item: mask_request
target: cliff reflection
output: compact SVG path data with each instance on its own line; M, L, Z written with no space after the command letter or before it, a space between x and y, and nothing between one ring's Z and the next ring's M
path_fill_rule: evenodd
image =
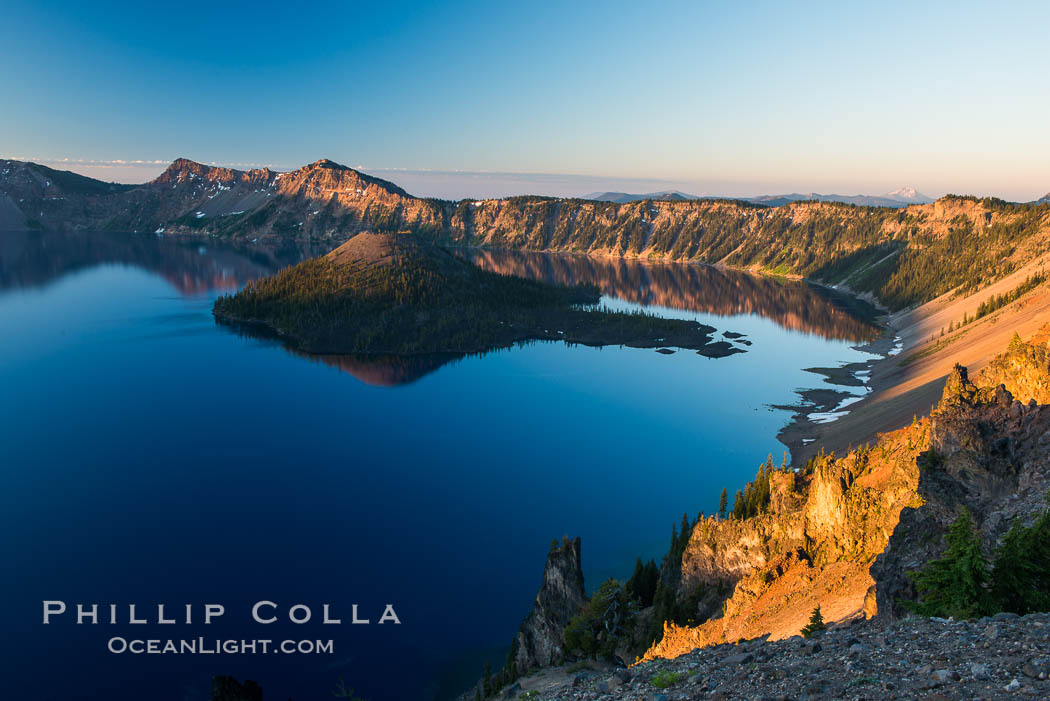
M487 270L564 284L593 283L605 294L645 306L657 305L682 310L723 315L755 314L769 319L785 328L817 335L833 340L866 341L878 336L879 330L874 323L876 311L872 306L846 295L808 283L745 273L700 264L650 263L621 259L608 259L586 256L483 249L458 249L457 253Z
M168 281L178 293L187 296L239 289L246 283L315 254L309 250L285 244L277 248L259 246L235 247L209 239L161 238L153 235L106 232L4 232L0 237L0 289L44 286L75 272L106 264L132 265L159 275Z

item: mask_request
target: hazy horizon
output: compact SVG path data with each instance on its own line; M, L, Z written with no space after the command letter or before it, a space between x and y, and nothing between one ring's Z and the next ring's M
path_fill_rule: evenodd
M752 183L730 185L719 191L719 184L650 178L639 178L558 173L479 172L370 168L364 165L343 163L361 172L390 181L416 196L446 199L497 198L521 195L576 197L599 192L618 192L641 194L674 190L699 197L753 198L768 195L809 194L855 196L882 196L903 187L914 187L918 194L936 199L946 194L1005 197L1001 194L973 191L943 192L931 191L903 182L880 191L855 192L840 188L821 190L771 182L765 190ZM0 155L0 159L9 159L36 163L60 170L67 170L101 180L126 184L143 184L158 176L175 160L140 160L111 163L81 163L73 160L30 158L19 156ZM226 163L199 161L207 165L239 169L268 168L278 171L290 171L307 164L290 165L262 163ZM1025 199L1012 201L1029 202L1043 197L1044 193Z
M671 1L648 6L590 1L519 6L460 1L449 3L404 2L365 7L323 2L305 14L243 2L183 4L177 7L102 3L86 14L70 4L9 3L0 32L12 66L0 75L0 152L118 182L146 182L178 154L205 162L292 168L325 157L396 181L414 194L455 198L523 194L581 195L594 190L646 191L676 189L698 195L751 196L797 192L878 195L906 185L932 197L951 192L1030 202L1050 191L1050 134L1042 120L1050 101L1040 86L1050 66L1041 35L1050 20L1050 4L1024 1L993 9L980 2L841 4L831 2L730 4Z

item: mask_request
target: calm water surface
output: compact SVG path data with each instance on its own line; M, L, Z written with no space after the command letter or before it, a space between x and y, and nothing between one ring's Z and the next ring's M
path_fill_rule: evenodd
M715 510L721 488L740 489L769 452L778 460L784 449L773 437L790 416L767 406L798 401L794 391L821 381L800 369L866 358L852 347L865 330L839 299L805 285L758 279L697 266L655 266L485 252L481 265L534 276L599 282L611 307L648 309L747 334L753 344L745 354L710 360L687 351L665 356L648 350L539 344L467 358L411 362L353 358L306 359L271 341L248 338L215 324L210 313L213 297L305 255L298 251L244 251L144 237L0 234L0 515L0 553L6 566L0 699L207 700L212 673L260 681L269 700L328 698L340 678L371 701L445 697L479 672L486 655L497 661L533 600L551 538L581 535L587 582L629 575L636 556L660 557L681 514ZM335 655L113 655L105 649L111 637L333 639ZM213 624L167 625L75 625L71 614L42 626L41 601L54 600L152 608L221 602L227 614ZM261 600L313 606L315 620L300 626L251 624L249 606ZM387 602L394 604L402 625L374 625ZM327 602L344 626L320 625L320 607ZM373 625L349 626L353 603Z

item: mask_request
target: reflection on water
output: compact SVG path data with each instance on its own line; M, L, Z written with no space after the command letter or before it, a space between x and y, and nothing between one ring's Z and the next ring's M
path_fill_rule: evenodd
M323 252L289 242L282 243L278 248L257 246L236 247L211 239L180 239L114 232L4 232L0 237L0 289L43 286L68 274L102 264L125 264L139 267L162 276L183 296L199 295L211 291L237 290L249 281Z
M365 384L378 387L393 387L412 383L446 365L466 357L462 354L431 354L406 356L345 354L339 355L315 355L289 348L289 353L332 367L349 374Z
M458 254L488 270L564 284L593 283L606 295L644 306L654 306L726 316L751 313L771 320L783 328L810 333L832 340L862 341L878 334L873 308L848 296L810 284L692 264L654 264L622 259L605 259L574 255L480 249L457 249ZM134 265L162 276L184 297L240 289L246 282L326 251L286 241L277 247L231 245L211 239L182 239L109 232L8 232L0 237L0 289L42 286L72 272L107 263ZM289 353L342 370L368 385L390 387L411 383L463 356L444 354L406 357L390 356L344 355L314 356L287 347ZM238 329L239 333L258 338L268 335L261 329Z
M599 286L603 294L645 306L659 306L723 316L753 314L772 320L783 328L815 334L831 340L863 341L873 339L879 332L873 321L876 312L870 305L829 289L803 282L756 275L699 264L655 263L574 255L483 249L460 249L456 252L487 270L563 284L593 283Z

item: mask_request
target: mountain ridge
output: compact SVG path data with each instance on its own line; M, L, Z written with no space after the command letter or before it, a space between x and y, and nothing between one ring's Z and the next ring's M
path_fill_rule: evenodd
M1050 243L1050 206L948 195L933 203L891 208L808 200L770 206L739 200L709 199L615 203L566 198L522 196L499 199L449 201L414 197L396 185L324 159L292 171L279 173L266 169L240 171L179 159L154 181L130 188L81 179L68 189L53 189L45 170L34 164L6 161L0 164L0 230L104 230L221 237L236 240L324 244L333 248L360 232L413 233L447 245L584 253L603 256L697 262L810 279L849 290L896 309L918 304L961 286L971 288L1003 277Z
M804 201L838 202L863 206L900 208L913 204L930 204L936 200L920 193L913 187L906 186L882 195L854 195L822 194L814 192L804 194L798 193L775 195L766 195L744 198L748 201L769 206L780 206L791 202Z
M816 192L769 195L761 195L750 197L704 196L693 195L676 190L669 190L640 194L633 194L619 191L593 192L580 197L585 200L612 202L621 204L649 200L674 201L712 199L739 200L769 206L779 206L793 202L810 201L838 202L863 206L876 206L897 208L913 204L929 204L936 200L918 192L914 187L905 186L881 195L855 195L821 194Z

